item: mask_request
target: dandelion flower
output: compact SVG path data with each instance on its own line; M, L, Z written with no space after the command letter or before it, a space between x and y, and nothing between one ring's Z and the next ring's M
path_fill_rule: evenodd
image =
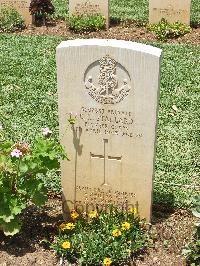
M79 214L74 210L72 211L71 212L71 218L73 219L77 219L79 216Z
M138 213L137 208L132 208L134 207L131 208L127 211L131 214L137 214Z
M64 229L73 230L75 228L75 224L73 223L65 223L67 224L63 223L58 227L63 231L66 230Z
M121 236L121 231L119 229L115 229L112 231L112 235L115 237L117 237Z
M65 227L66 229L73 230L75 227L76 226L72 223L67 223Z
M70 249L71 245L72 244L68 241L64 241L66 242L63 242L61 246L62 246L63 249Z
M123 231L128 230L130 229L130 223L126 222L125 221L122 225L122 230L125 230Z
M97 218L98 216L98 212L95 210L92 211L88 214L89 218Z
M111 258L105 258L103 262L104 265L106 266L110 266L112 262Z

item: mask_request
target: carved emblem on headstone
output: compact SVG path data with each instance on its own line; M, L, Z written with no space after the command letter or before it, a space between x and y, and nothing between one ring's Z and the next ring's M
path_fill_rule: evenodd
M98 102L104 104L114 104L119 102L123 100L128 95L131 88L129 84L130 84L130 77L127 71L118 63L112 58L108 55L100 59L96 64L91 64L99 67L99 71L96 82L95 77L95 70L94 73L94 77L92 74L92 70L94 67L92 66L88 68L85 79L85 87L88 91L89 95ZM119 69L121 73L120 73L121 80L117 75L117 69Z

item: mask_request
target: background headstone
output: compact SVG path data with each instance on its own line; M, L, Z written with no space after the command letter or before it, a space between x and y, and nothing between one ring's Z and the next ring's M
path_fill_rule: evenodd
M78 16L86 14L91 15L100 14L106 17L106 26L108 29L109 25L109 0L69 0L69 16L74 15Z
M191 0L149 0L149 23L154 24L152 23L157 23L163 18L165 18L168 22L173 23L178 21L186 24L190 25L190 12Z
M26 25L32 24L32 16L29 11L29 8L31 0L0 0L0 10L3 7L10 7L16 9L23 18L25 22Z
M124 41L91 39L92 40L78 40L62 42L57 48L57 64L59 107L59 121L61 142L66 148L70 161L63 161L61 168L64 200L63 204L64 212L68 212L76 206L82 210L92 209L96 204L100 209L111 203L120 207L128 208L138 206L140 216L150 219L151 213L152 189L152 180L154 173L154 163L159 85L160 62L161 50L147 45ZM76 124L70 126L67 120L74 117L77 112Z

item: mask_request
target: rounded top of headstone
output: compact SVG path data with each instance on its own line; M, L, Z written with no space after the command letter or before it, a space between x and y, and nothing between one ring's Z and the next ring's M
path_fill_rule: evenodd
M154 47L150 45L143 44L135 42L121 40L109 39L77 39L75 40L70 40L61 42L57 47L57 49L60 49L72 47L90 46L111 47L122 48L140 52L152 55L158 57L160 57L162 52L162 50L158 48Z

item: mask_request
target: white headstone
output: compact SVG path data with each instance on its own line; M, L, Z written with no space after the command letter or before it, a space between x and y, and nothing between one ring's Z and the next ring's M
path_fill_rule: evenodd
M190 25L190 12L191 0L164 0L166 1L160 0L149 0L149 23L153 24L155 23L159 23L159 21L163 18L167 20L168 22L173 23L178 21L186 24Z
M69 0L69 13L70 17L72 15L79 16L87 14L88 15L93 15L100 14L104 16L105 16L107 29L109 26L109 0Z
M60 136L62 144L66 147L70 161L63 161L61 170L64 201L64 213L77 206L85 212L87 208L93 209L96 205L101 208L112 203L117 206L126 208L138 206L140 216L149 220L151 215L152 191L152 180L154 173L154 164L157 114L159 91L159 82L161 49L142 44L124 41L91 39L92 40L77 40L62 42L57 48L57 70L58 80L59 114ZM76 124L70 126L67 120L74 117L77 112Z
M0 11L2 7L9 7L13 8L17 10L24 20L26 25L32 24L33 20L33 18L29 11L29 8L31 0L0 0Z

